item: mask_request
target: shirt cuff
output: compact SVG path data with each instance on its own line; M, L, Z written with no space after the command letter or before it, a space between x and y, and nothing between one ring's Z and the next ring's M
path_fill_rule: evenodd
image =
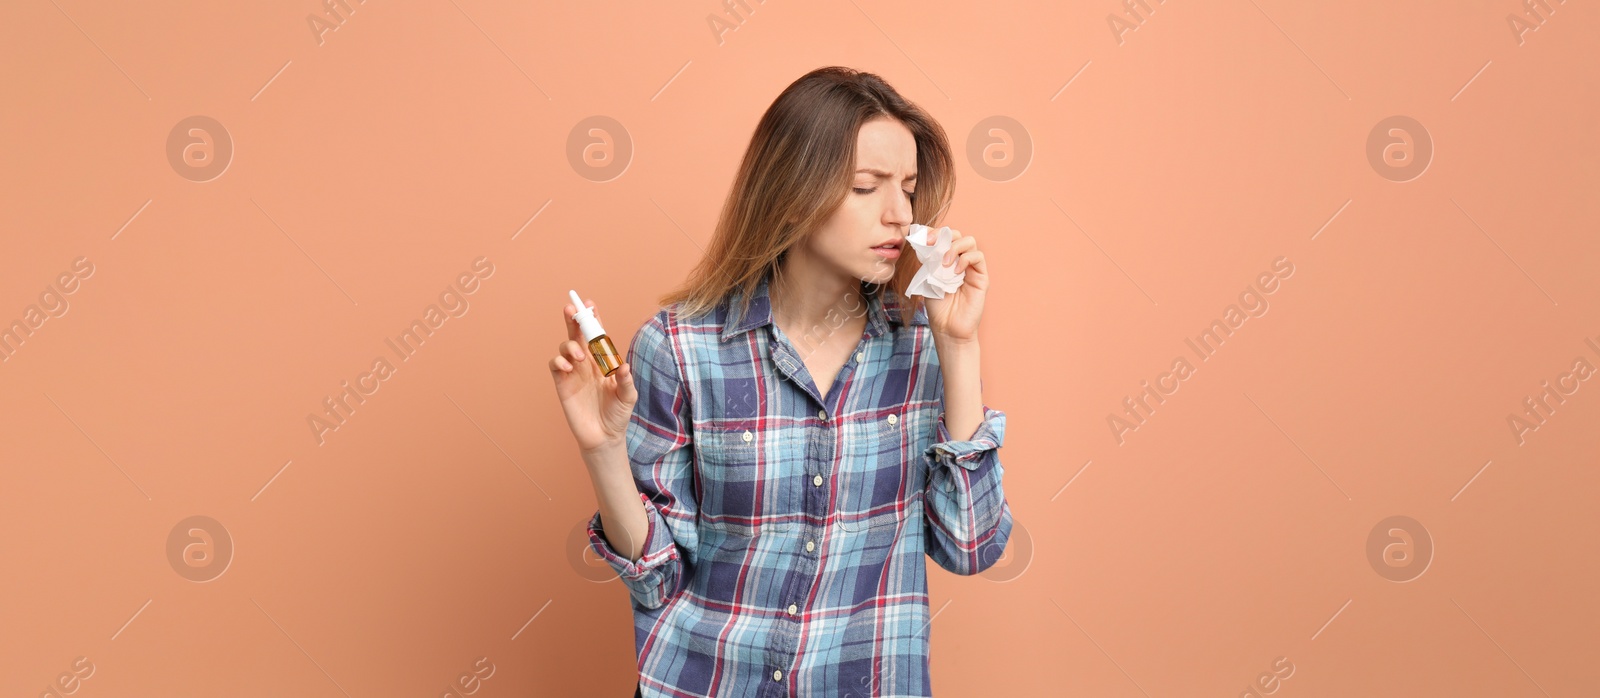
M971 437L965 440L953 440L945 421L945 414L941 413L937 420L935 442L925 449L925 454L936 462L962 467L970 471L979 469L984 455L997 449L1003 445L1006 416L1004 412L984 406L984 419Z
M588 534L592 548L626 581L639 581L666 562L676 558L677 554L669 529L658 521L661 516L650 503L649 497L645 493L639 492L640 501L646 512L647 529L644 547L639 560L630 560L610 545L603 531L600 512L596 512L589 521Z

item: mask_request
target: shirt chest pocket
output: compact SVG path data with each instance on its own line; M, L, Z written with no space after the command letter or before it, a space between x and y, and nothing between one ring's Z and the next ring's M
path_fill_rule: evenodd
M859 455L870 455L877 458L916 458L932 441L939 411L935 408L902 409L880 412L850 425L846 435L847 445Z
M796 433L775 429L762 430L733 426L697 428L695 437L698 473L701 481L700 513L703 524L744 534L752 534L762 528L790 523L799 510L798 487L806 456L804 443Z
M883 448L889 448L913 433L908 427L910 426L900 413L891 412L877 417L866 427L870 437Z
M880 453L898 452L902 458L919 461L924 451L934 442L937 423L941 410L937 404L914 407L908 407L875 415L871 421L858 429L859 438Z
M917 444L921 436L905 418L906 412L892 410L868 414L857 414L843 428L842 450L833 479L834 496L831 514L838 530L853 532L899 527L911 512L911 502L916 499L923 473L919 468Z

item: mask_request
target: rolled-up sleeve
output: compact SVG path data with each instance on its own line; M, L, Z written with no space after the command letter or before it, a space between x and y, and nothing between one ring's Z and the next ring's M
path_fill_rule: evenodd
M1006 413L984 406L984 419L971 437L964 440L953 440L942 412L937 420L935 442L923 451L929 462L929 473L925 484L924 495L928 539L927 554L942 568L959 575L975 575L990 567L1001 557L1010 536L1013 520L1002 486L1003 471L998 454L1004 439Z
M643 325L632 341L627 356L639 394L626 434L626 444L632 473L649 526L640 559L632 560L608 544L598 510L589 521L588 534L593 550L615 570L637 605L649 609L659 608L679 590L681 580L687 579L696 562L698 505L694 485L690 397L684 386L681 368L669 329L673 319L665 309Z

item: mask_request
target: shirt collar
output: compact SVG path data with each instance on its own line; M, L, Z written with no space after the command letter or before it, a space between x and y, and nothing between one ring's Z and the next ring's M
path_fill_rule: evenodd
M749 308L743 317L737 318L732 317L738 308L740 291L736 290L725 299L723 315L725 322L721 336L722 341L773 322L769 290L770 275L765 275L759 282L751 297ZM866 282L863 282L863 293L868 299L868 331L874 338L906 324L902 319L904 308L896 292L891 287L878 294L866 294ZM919 309L911 324L927 324L925 310Z

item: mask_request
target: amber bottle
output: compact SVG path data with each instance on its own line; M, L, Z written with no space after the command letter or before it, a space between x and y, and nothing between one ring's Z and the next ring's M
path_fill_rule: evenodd
M569 290L569 296L577 310L573 319L577 321L589 351L604 375L609 376L621 367L621 359L615 346L594 315L592 309L585 305L575 290Z

